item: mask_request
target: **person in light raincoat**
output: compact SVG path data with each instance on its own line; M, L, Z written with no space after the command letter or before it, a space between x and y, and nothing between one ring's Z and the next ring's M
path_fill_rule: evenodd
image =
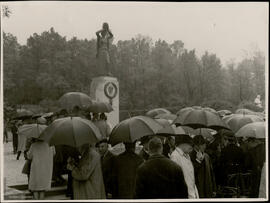
M80 159L77 164L70 158L68 161L67 169L71 170L71 172L73 179L73 191L75 200L82 199L80 200L95 199L106 199L105 190L104 186L101 166L100 157L98 153L93 147L89 147L89 145L85 144L79 148L81 155Z

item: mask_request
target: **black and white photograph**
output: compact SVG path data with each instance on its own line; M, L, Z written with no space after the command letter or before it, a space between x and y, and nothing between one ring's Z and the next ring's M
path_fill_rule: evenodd
M1 59L0 130L1 202L26 202L39 201L62 202L102 201L106 202L145 202L236 201L268 201L268 142L269 2L194 2L124 1L1 1Z

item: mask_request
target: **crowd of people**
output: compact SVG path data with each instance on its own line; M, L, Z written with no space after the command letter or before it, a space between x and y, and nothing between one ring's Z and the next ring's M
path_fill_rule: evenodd
M37 138L24 138L18 134L20 126L40 121L29 117L19 121L13 122L10 128L13 136L13 148L18 160L23 152L26 161L21 173L28 175L28 188L33 194L34 199L44 199L45 192L51 188L52 179L57 184L65 184L66 180L63 178L63 174L68 174L66 195L72 199L162 199L181 199L232 197L250 197L254 198L265 197L265 139L249 138L245 140L236 138L233 132L228 130L220 130L214 135L214 139L211 143L201 135L192 136L188 135L162 137L157 135L146 136L132 143L124 143L125 150L119 154L114 152L108 140L112 129L104 113L85 114L80 108L74 108L71 116L79 116L92 121L100 131L102 138L97 144L86 144L77 148L62 145L50 146L45 142ZM58 118L62 118L70 115L67 111L63 110L46 118L46 123L39 122L48 125ZM141 147L138 153L138 143ZM236 189L231 191L231 187Z

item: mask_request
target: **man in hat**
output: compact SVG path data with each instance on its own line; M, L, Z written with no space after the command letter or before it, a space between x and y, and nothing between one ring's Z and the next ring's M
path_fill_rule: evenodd
M150 156L149 159L140 166L137 172L136 182L135 197L139 199L153 199L155 198L159 199L178 198L188 198L187 186L185 182L182 170L178 165L163 155L162 156L163 144L159 137L153 137L149 142L149 152Z
M195 183L194 168L189 155L193 150L193 145L192 138L188 135L180 135L176 137L176 148L172 153L170 159L180 166L184 174L184 178L187 186L188 188L188 198L192 199L197 198L199 198L199 196L197 188Z
M143 159L138 155L135 152L135 142L133 143L124 143L125 147L125 151L119 155L115 157L113 161L112 176L112 187L113 185L112 192L112 198L117 199L132 199L134 195L135 185L135 181L137 170L138 167L143 163Z
M103 179L105 188L106 196L107 198L111 198L111 181L112 167L113 159L114 155L108 150L108 141L107 139L103 139L96 144L96 147L98 151L100 154L101 160L101 164L103 176Z
M235 136L233 132L229 130L224 130L223 129L222 134L224 141L224 147L221 152L220 161L220 177L222 186L227 184L228 176L230 174L235 174L241 172L242 172L244 164L245 157L242 149L238 146L237 145L236 141L237 141Z

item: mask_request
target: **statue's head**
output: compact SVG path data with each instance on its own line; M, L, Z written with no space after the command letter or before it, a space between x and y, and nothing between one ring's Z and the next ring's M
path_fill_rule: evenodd
M107 22L104 22L102 28L105 30L109 30L109 26Z

